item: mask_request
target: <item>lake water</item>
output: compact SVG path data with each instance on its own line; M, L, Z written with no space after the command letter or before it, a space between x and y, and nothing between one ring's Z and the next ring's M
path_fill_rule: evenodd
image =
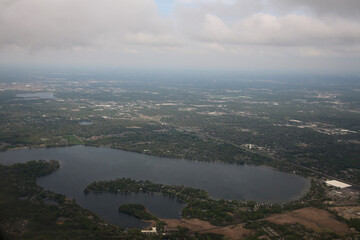
M21 98L23 98L25 100L30 100L47 99L54 99L54 93L50 92L38 92L36 93L32 93L16 94L16 97Z
M93 122L87 121L83 121L78 124L85 126L88 126L93 124Z
M156 194L131 194L127 195L106 193L85 195L82 190L93 181L112 179L123 177L132 178L138 180L149 180L156 183L182 185L206 190L214 198L255 200L261 202L285 202L301 197L309 189L310 181L302 177L277 171L268 167L244 165L244 166L219 163L198 162L180 159L161 158L113 149L81 146L70 147L12 150L0 153L0 164L9 164L41 159L48 160L54 159L60 161L60 170L39 179L37 183L46 189L74 198L79 205L96 213L112 223L125 227L142 227L147 225L136 218L117 212L119 205L127 203L142 203L153 213L161 218L178 218L183 205L175 200Z

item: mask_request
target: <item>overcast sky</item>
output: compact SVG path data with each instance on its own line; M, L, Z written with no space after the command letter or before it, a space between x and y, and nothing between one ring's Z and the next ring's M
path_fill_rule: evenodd
M0 0L0 64L52 64L114 66L129 67L127 66L167 68L211 68L259 71L265 70L286 71L350 72L360 74L360 0L182 0Z

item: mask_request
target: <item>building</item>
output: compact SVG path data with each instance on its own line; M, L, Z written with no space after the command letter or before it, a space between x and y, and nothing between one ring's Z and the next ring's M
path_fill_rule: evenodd
M141 233L148 234L157 234L157 230L156 227L152 227L152 229L150 230L141 230Z
M324 182L329 186L331 186L336 187L341 189L349 187L351 187L351 185L335 180L328 180Z

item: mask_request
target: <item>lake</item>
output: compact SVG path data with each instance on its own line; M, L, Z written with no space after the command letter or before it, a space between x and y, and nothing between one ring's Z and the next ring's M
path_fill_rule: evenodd
M261 202L281 203L296 199L304 195L311 185L309 180L299 176L278 171L268 167L244 165L233 165L221 163L215 163L199 162L181 159L162 158L107 148L101 148L81 146L73 147L47 148L18 150L12 150L0 153L0 164L9 164L41 159L48 160L54 159L60 161L60 169L52 174L38 179L38 184L46 189L74 198L79 205L96 213L110 222L125 227L143 227L147 224L135 218L117 211L119 205L127 203L142 203L153 213L161 218L178 218L183 205L175 200L156 194L112 194L108 193L84 195L83 190L90 182L125 177L140 180L149 180L155 183L173 185L182 185L206 190L214 198L254 200Z
M23 98L25 100L31 100L48 99L54 99L54 93L50 92L35 92L37 93L32 93L16 94L16 97L21 98Z
M88 126L93 124L93 122L87 121L83 121L78 124L85 126Z

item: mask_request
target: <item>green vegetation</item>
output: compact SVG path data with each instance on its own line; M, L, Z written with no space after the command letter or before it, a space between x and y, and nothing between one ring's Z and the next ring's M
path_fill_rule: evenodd
M353 218L349 220L349 225L350 227L354 227L356 230L360 232L360 219L358 218Z
M153 215L149 212L146 210L145 206L144 206L140 204L124 204L119 207L119 212L125 213L133 216L140 219L145 220L157 220L157 217Z
M63 139L66 140L69 145L79 145L83 143L80 139L73 135L68 135L70 136L64 136Z
M168 236L164 239L180 239L199 240L223 240L224 238L224 236L220 234L211 233L207 233L201 234L196 232L194 233L190 233L188 228L180 227L178 227L178 231L175 232L167 235Z
M257 222L248 223L246 227L255 231L255 234L247 238L247 240L257 239L262 236L266 235L270 237L270 239L284 239L295 240L310 239L319 240L330 239L328 240L335 239L343 239L336 234L332 232L316 232L310 229L306 228L300 224L281 224L283 225L273 223L268 221L259 221Z
M85 193L93 192L96 193L106 192L115 193L135 193L139 192L150 193L159 193L165 196L172 197L176 197L180 201L186 203L190 202L194 200L202 199L206 200L209 199L208 193L204 190L196 189L188 187L173 185L166 185L153 183L147 180L142 182L142 180L138 181L128 178L120 178L120 179L104 181L94 182L87 186L84 190Z

